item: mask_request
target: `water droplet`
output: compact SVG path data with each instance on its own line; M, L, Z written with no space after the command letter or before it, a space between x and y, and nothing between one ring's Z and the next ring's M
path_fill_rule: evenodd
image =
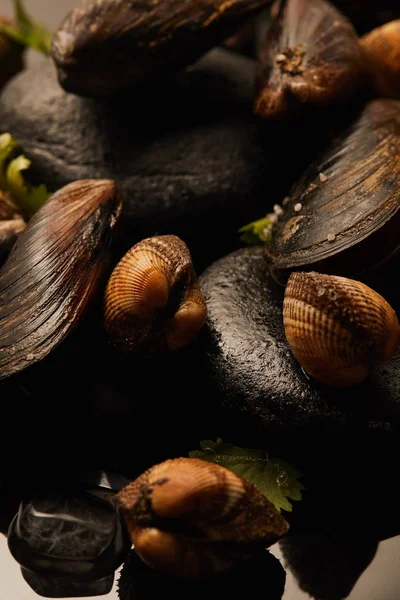
M29 361L33 361L35 359L35 355L32 353L26 355L26 360Z

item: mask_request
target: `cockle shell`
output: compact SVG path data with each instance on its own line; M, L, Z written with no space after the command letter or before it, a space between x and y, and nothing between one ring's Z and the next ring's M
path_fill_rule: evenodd
M261 70L259 80L259 89L255 104L255 112L262 117L268 119L281 117L297 111L305 105L317 106L346 101L355 91L362 72L362 55L357 35L350 21L326 0L287 0L274 23L268 30L260 55Z
M40 210L34 215L14 246L7 260L0 271L0 379L10 376L42 359L54 349L74 327L98 291L97 286L108 264L108 252L112 233L121 211L121 197L112 180L82 180L69 184L53 194Z
M371 366L376 362L387 359L394 354L400 343L400 326L394 310L382 296L361 282L338 276L333 276L311 272L295 272L290 275L285 292L283 311L283 318L286 337L294 355L306 372L318 381L337 387L357 385L365 379Z
M53 37L52 52L61 85L69 92L90 96L104 96L116 94L122 89L159 81L163 78L191 64L203 54L240 28L249 17L269 4L271 0L164 0L143 0L139 3L128 0L87 0L74 8L61 24Z
M371 80L376 93L383 96L387 96L400 99L400 20L394 20L379 27L364 35L360 40L360 44L363 50L365 63Z
M115 342L128 350L141 349L145 354L165 350L177 350L195 339L204 323L206 315L206 304L198 285L189 250L184 242L176 236L166 235L147 238L131 248L114 269L107 286L105 297L105 327Z
M220 465L193 458L179 458L168 460L149 469L119 492L117 499L136 550L145 562L160 570L189 577L205 576L229 567L241 556L245 556L255 547L259 549L268 546L276 541L288 531L288 524L273 505L252 484Z

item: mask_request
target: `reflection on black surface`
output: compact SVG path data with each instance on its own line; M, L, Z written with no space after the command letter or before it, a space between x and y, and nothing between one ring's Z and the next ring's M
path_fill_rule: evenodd
M264 600L281 600L284 590L286 575L280 561L267 551L264 551L255 558L237 566L232 570L207 579L193 581L186 579L181 579L157 573L141 561L133 550L131 551L124 564L118 582L118 587L120 600L145 600L162 596L179 600L195 599L219 600L226 597L232 600L243 600L251 590L256 590Z
M215 399L202 395L201 381L197 381L190 352L131 366L110 355L100 336L98 345L91 338L90 351L81 341L90 338L86 329L85 335L71 336L63 347L35 368L28 369L19 377L1 383L2 416L12 436L3 435L0 443L3 460L0 475L0 531L6 534L22 500L28 501L33 494L52 495L62 486L70 494L83 471L91 469L111 470L132 479L157 462L176 456L185 456L199 445L199 440L220 437L239 446L264 448L272 454L295 464L302 471L305 488L302 501L293 503L293 513L284 514L291 526L290 532L281 545L287 567L295 574L301 588L319 600L339 600L348 596L357 580L373 558L379 541L400 534L400 513L396 509L394 486L400 455L397 435L371 430L364 432L347 429L333 433L324 431L323 426L287 435L268 436L215 406ZM121 600L146 597L146 589L168 587L174 595L239 597L245 593L246 585L262 585L265 599L278 600L283 594L282 565L266 552L263 565L248 564L227 574L202 583L169 579L150 570L132 553L124 566L119 585ZM36 592L50 594L46 586L50 575L42 571L34 577L25 570L24 577ZM78 588L67 578L64 596L95 594L95 587ZM105 587L96 590L98 595L106 593L110 575L96 566L93 579ZM174 401L164 390L176 389ZM55 579L50 585L57 589Z
M279 542L286 563L290 565L290 569L295 576L301 589L306 592L313 598L324 600L342 600L350 594L357 580L368 566L374 557L378 547L377 541L361 537L355 540L346 540L347 531L322 530L296 533Z

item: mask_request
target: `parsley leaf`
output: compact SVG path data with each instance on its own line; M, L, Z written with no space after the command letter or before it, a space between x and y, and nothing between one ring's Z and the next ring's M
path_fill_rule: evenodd
M218 438L216 442L207 440L200 442L201 450L188 452L191 458L197 458L218 464L227 468L255 485L275 506L279 511L284 510L288 512L292 512L292 505L289 500L301 501L304 485L297 480L303 475L292 465L277 458L269 458L266 452L262 450L250 449L237 447Z
M18 143L9 133L5 133L0 136L0 188L3 192L8 193L17 205L27 213L31 214L37 211L46 201L50 195L45 185L40 185L35 187L26 182L22 173L30 167L31 161L22 154L15 156L18 151Z
M46 27L41 24L36 22L27 12L23 5L22 0L13 0L15 17L13 24L5 23L0 23L0 32L6 35L17 42L23 45L34 49L45 54L49 54L51 45L52 33Z
M272 214L269 214L264 217L248 224L244 226L239 229L239 233L241 233L240 239L245 243L251 245L264 244L268 243L271 236L271 233L273 222L271 218Z

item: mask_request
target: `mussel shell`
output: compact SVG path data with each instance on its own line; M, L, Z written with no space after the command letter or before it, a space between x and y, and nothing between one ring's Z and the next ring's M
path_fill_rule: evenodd
M286 281L289 272L300 268L341 275L357 275L386 261L399 251L400 245L398 234L400 198L400 102L387 99L378 99L367 104L358 119L344 135L333 141L329 149L309 167L298 183L291 190L288 203L284 208L284 214L274 226L271 240L266 249L266 255L275 278L280 281Z
M97 292L97 286L107 266L107 259L112 233L121 209L121 197L111 180L87 180L72 183L57 191L32 218L23 234L18 239L0 273L0 379L10 376L40 360L52 351L74 327Z
M95 0L91 2L85 2L74 8L61 24L53 38L52 55L57 67L60 83L66 90L80 95L95 96L112 95L122 89L145 83L172 73L190 64L241 26L246 18L264 6L269 4L271 0L205 0L201 2L194 0L173 0L132 2L127 0Z
M356 90L362 67L362 55L355 30L348 19L326 0L288 0L272 26L268 30L260 54L261 67L255 109L257 114L264 118L279 118L300 110L306 105L317 106L346 101Z

